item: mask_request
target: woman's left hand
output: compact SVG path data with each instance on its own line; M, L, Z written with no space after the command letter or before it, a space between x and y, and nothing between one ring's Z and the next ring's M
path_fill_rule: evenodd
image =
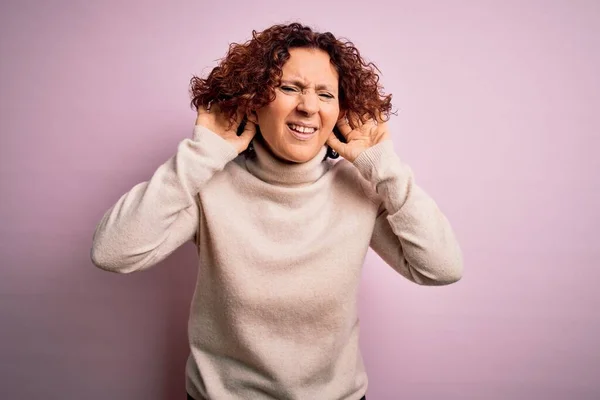
M358 119L353 119L353 125L357 127L353 130L346 118L342 118L336 124L341 133L346 139L347 143L342 143L332 131L326 143L335 151L348 161L354 162L361 153L369 148L390 138L386 122L380 119L376 121L372 119L368 119L363 123Z

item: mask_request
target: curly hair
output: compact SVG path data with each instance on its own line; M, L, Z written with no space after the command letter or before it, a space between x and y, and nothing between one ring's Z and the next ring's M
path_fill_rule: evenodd
M339 76L339 93L340 109L345 111L351 125L353 117L362 120L380 118L388 121L391 110L391 94L385 95L379 81L378 69L371 61L367 64L351 41L338 39L330 32L320 33L299 23L273 25L260 33L253 29L252 39L243 44L231 43L227 54L205 79L194 76L190 82L191 104L196 110L200 107L208 108L212 102L217 103L222 111L233 124L237 111L241 109L246 113L256 110L275 100L275 90L280 84L283 66L290 57L289 49L294 48L306 48L321 49L329 54L331 61Z

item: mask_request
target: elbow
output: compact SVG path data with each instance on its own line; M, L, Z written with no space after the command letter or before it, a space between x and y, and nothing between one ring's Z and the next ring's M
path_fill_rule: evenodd
M438 277L437 281L437 285L447 285L455 283L462 279L463 273L463 267L462 263L455 263L457 264L450 265L443 269L443 273Z
M445 260L436 262L434 268L423 268L420 274L413 273L413 280L417 283L424 286L446 286L457 282L463 278L463 264L461 258L459 257L454 260Z
M134 272L139 269L136 266L126 262L122 257L118 257L110 251L94 242L94 244L91 249L90 255L93 265L102 270L115 273L124 274Z
M464 267L462 253L458 245L454 245L451 251L443 252L441 253L442 257L437 260L436 265L438 266L433 270L437 273L431 274L434 282L433 285L443 286L444 285L449 285L457 282L462 279Z
M91 250L91 254L90 254L93 265L102 270L110 272L118 272L121 270L115 260L110 257L100 246L94 245Z

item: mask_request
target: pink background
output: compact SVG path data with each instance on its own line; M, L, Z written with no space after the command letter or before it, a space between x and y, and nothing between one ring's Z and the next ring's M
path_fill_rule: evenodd
M190 135L195 115L188 106L187 85L192 74L207 73L224 54L230 42L248 40L252 29L263 29L276 22L297 20L354 40L364 56L378 64L400 114L391 121L397 151L414 169L418 183L433 195L452 222L465 254L465 277L457 284L441 288L419 287L403 279L372 253L367 259L361 291L362 346L370 377L369 400L424 399L600 399L600 295L597 288L600 277L600 161L600 1L585 1L321 1L204 2L200 1L8 1L0 5L0 218L0 399L184 399L184 362L187 355L186 322L196 269L193 245L185 245L166 262L146 272L126 276L106 273L93 267L88 256L94 227L106 209L134 184L149 178L156 167L174 153L177 143Z

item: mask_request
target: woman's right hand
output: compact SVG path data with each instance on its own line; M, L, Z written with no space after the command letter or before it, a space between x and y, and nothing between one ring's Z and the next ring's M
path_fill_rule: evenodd
M239 154L246 150L256 133L256 125L248 120L246 123L245 128L239 137L237 134L237 130L244 117L244 112L239 111L233 124L231 124L227 117L223 114L217 104L212 104L208 111L202 107L198 108L198 116L196 121L196 125L201 125L216 133L236 148Z

